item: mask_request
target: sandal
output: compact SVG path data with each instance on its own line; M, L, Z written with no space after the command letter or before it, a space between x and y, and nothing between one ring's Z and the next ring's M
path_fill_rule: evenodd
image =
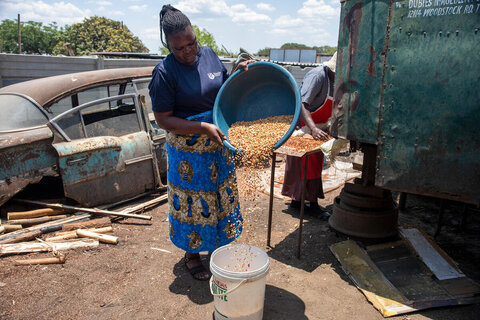
M195 279L201 281L205 281L209 280L210 276L207 269L204 267L202 263L199 255L196 256L192 258L193 257L187 257L187 253L185 253L184 260L185 266L186 268L193 277ZM192 267L188 267L188 262L198 261L198 265ZM208 275L204 279L203 275Z

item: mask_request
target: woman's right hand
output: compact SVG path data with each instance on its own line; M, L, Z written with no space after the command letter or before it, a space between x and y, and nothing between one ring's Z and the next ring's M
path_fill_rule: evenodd
M312 130L312 137L316 140L323 138L328 138L328 134L322 130L316 127L315 126Z
M209 138L213 141L221 145L224 143L221 141L226 139L226 137L223 133L216 125L209 123L202 122L203 133L208 135Z

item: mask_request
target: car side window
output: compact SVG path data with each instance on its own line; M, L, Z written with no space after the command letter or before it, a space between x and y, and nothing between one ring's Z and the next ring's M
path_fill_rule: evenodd
M31 101L21 95L11 94L1 94L0 97L1 112L0 123L0 131L10 131L39 126L44 125L49 121L46 114L40 110L40 108Z
M52 119L52 122L57 124L60 129L72 140L77 139L104 136L114 136L118 137L136 132L143 130L142 129L136 107L138 103L134 94L129 94L120 96L101 99L81 105L72 110Z
M72 99L72 96L69 96L62 99L48 107L45 108L46 110L49 114L51 118L55 117L68 110L73 108L74 106Z
M79 105L104 98L115 96L121 94L119 90L120 86L118 85L108 85L110 86L105 86L89 89L78 93L78 101ZM97 105L98 110L110 108L113 106L112 102L105 102Z

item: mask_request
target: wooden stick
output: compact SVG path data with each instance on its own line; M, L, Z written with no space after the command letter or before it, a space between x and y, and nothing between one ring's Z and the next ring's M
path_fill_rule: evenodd
M67 240L63 242L51 242L47 243L43 242L27 242L8 244L0 244L0 254L15 254L36 252L59 251L80 248L87 249L99 246L99 240L88 239L83 239Z
M8 224L18 224L24 227L30 226L42 223L63 219L67 217L67 215L57 215L53 216L46 216L35 218L27 219L23 219L9 220Z
M23 265L50 264L64 264L65 262L65 257L63 256L58 256L60 257L43 258L33 259L17 260L15 261L15 265L19 266Z
M46 233L60 230L64 224L66 224L90 218L92 216L89 214L83 214L81 215L77 215L54 221L48 222L23 229L17 230L7 234L0 235L0 241L7 239L14 238L22 234L27 233L33 230L41 230L42 233ZM5 227L10 226L10 227L13 225L5 225Z
M94 219L87 221L80 222L68 224L62 226L62 231L72 231L78 229L83 229L94 228L110 226L112 225L112 223L109 217L104 217L102 218Z
M76 230L74 231L69 231L58 233L55 236L51 237L45 239L45 241L57 241L61 240L74 239L78 237ZM85 229L96 233L105 233L112 232L113 230L112 226L107 226L109 227Z
M40 201L27 200L21 199L16 199L17 202L40 205L51 208L60 208L70 210L85 212L96 214L101 214L117 216L129 218L134 218L146 220L151 220L152 218L151 216L126 213L105 210L94 208L85 208L72 206L56 203L48 203Z
M17 225L11 224L7 224L3 225L3 226L5 230L5 233L7 233L23 229L22 225L18 224Z
M43 209L38 209L34 210L19 212L9 212L8 215L8 220L22 219L39 218L37 217L52 216L62 214L66 211L62 209L45 208L41 208Z
M33 240L41 235L43 233L39 230L33 230L26 232L15 237L4 239L5 240L0 240L0 244L5 244L16 243L20 242Z
M78 236L81 237L85 237L99 240L100 242L112 244L118 244L118 237L109 235L101 234L89 231L83 229L80 229L76 230Z
M122 210L122 212L127 213L131 213L136 212L143 209L161 202L167 200L169 195L165 194L164 195L140 204L126 209Z

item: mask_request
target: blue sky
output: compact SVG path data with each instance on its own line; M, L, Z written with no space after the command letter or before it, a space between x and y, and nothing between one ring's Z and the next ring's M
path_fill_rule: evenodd
M255 1L245 0L185 0L181 1L103 0L74 0L70 1L26 0L0 0L0 19L16 19L19 12L23 21L32 20L47 23L54 21L60 26L80 22L86 17L97 15L121 21L154 53L159 52L160 43L158 14L163 4L171 4L184 12L190 19L192 23L212 33L218 45L223 45L230 51L237 53L241 46L251 52L255 52L266 47L277 48L288 42L294 42L312 46L330 45L335 47L337 43L340 9L340 0L282 0L278 1L268 0Z

